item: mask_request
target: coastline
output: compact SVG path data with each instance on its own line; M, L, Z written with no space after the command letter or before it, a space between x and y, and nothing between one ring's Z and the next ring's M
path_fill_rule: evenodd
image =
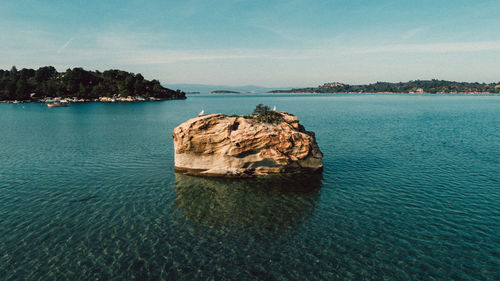
M0 103L51 103L49 102L59 101L71 103L87 103L91 102L108 103L136 103L154 101L152 102L170 100L183 100L188 98L186 97L171 97L167 98L145 97L138 96L118 97L109 97L105 96L100 98L90 99L64 98L60 97L35 99L27 100L0 100ZM414 96L500 96L500 93L476 92L457 92L421 93L412 93L380 92L336 92L332 93L310 92L267 92L264 94L279 94L302 95L308 94L315 95L391 95Z
M28 100L0 100L0 103L47 103L57 101L72 103L81 103L94 102L111 103L119 102L132 103L153 101L178 100L182 100L187 98L186 97L177 98L179 97L162 98L150 97L130 96L127 97L101 97L94 99L88 99L66 98L57 97L51 98L34 99Z
M457 96L499 96L500 93L478 92L439 92L435 93L427 92L422 93L404 92L308 92L280 91L278 92L272 91L270 92L266 92L266 94L317 94L334 95L338 94L345 95L349 94L358 95L410 95L414 96L419 95L436 95Z

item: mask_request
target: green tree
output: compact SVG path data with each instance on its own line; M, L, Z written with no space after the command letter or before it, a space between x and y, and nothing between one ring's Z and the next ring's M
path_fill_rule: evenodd
M132 75L128 75L125 79L124 81L124 85L128 94L127 96L130 96L134 94L134 91L135 79Z
M76 96L80 98L84 98L87 97L87 90L83 83L80 83L79 85L79 89L77 94Z
M6 84L6 88L5 92L6 92L7 99L11 100L15 99L16 93L16 81L14 80L8 80L8 81Z
M53 78L56 76L57 72L55 68L51 66L44 66L46 67L41 67L36 71L35 76L35 80L39 83Z
M57 92L58 90L58 86L56 82L52 80L45 82L46 86L46 90L45 94L48 95L54 96Z
M270 109L270 107L262 104L258 104L260 105L257 105L253 112L253 113L258 121L268 123L272 123L277 124L283 121L283 117L281 114Z
M28 100L30 96L29 93L29 88L28 84L25 79L19 79L16 84L15 98L18 100Z
M121 97L126 97L131 95L131 93L127 86L125 82L122 82L118 84L118 92Z
M135 81L134 88L133 93L134 91L134 95L143 95L146 89L146 88L142 80L140 80L136 79Z
M99 82L97 85L92 88L91 94L92 98L96 98L105 96L109 96L110 92L102 82Z

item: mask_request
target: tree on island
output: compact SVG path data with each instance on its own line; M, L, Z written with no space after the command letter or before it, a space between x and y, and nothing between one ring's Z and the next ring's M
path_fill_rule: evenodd
M262 104L258 104L260 105L257 105L253 112L253 114L258 121L261 122L277 124L283 121L283 116L279 113L270 109L270 107Z
M185 99L185 93L181 91L176 91L163 87L158 80L147 81L141 74L136 74L118 70L108 70L103 72L95 71L87 71L82 68L78 68L68 69L64 72L59 73L53 66L44 66L36 70L23 68L19 70L14 66L9 70L0 70L0 100L29 100L32 93L39 97L53 97L70 98L75 97L80 99L91 100L101 97L108 97L119 96L123 97L134 96L141 96L145 98L172 99Z

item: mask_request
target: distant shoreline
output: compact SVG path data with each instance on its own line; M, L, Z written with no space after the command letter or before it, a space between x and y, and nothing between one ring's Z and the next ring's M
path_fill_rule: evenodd
M446 95L450 96L455 95L460 95L464 96L468 95L473 96L471 95L492 96L496 96L500 95L500 93L478 92L442 92L434 93L428 92L420 93L398 92L295 92L283 91L277 92L271 91L273 92L265 92L271 94L323 94L334 95L339 94L343 94L374 95Z
M71 103L87 103L91 102L108 103L135 103L148 102L152 101L154 102L158 101L173 100L180 98L161 98L149 97L145 98L141 97L114 97L116 98L110 97L100 97L96 99L84 99L66 98L56 97L54 98L49 98L26 100L0 100L0 103L48 103L57 101L61 101Z
M177 98L157 98L151 97L147 98L133 97L125 97L127 98L118 97L114 99L109 97L101 97L98 99L79 99L57 98L34 100L0 100L0 103L48 103L56 101L64 101L70 103L94 103L92 102L101 103L134 103L153 102L179 99ZM407 93L385 92L346 92L323 93L315 92L265 92L268 94L294 94L298 95L302 94L313 95L317 94L326 95L392 95L419 96L500 96L500 93L477 92L451 93ZM224 94L220 95L224 97Z
M255 94L255 92L251 91L240 91L224 90L214 90L216 91L211 91L210 94Z
M372 93L379 94L462 94L500 94L500 82L496 83L459 82L433 79L434 80L414 80L406 82L400 82L396 83L388 82L378 82L370 84L352 85L336 82L325 83L322 85L315 87L296 88L284 90L277 90L269 91L269 93L351 93L368 94Z

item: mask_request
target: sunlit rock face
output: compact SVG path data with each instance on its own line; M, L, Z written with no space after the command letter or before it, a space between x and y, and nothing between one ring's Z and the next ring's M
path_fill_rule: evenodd
M175 150L175 170L182 172L199 175L235 177L247 177L292 172L314 172L321 171L323 166L322 154L318 146L313 132L306 131L295 116L281 111L284 120L278 124L259 122L254 118L232 117L221 114L214 114L193 118L175 128L173 135Z

